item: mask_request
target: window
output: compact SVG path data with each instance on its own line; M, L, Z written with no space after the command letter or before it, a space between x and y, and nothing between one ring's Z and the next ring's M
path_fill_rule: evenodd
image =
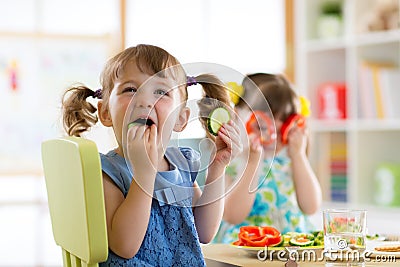
M182 64L200 62L205 62L221 64L243 74L255 72L283 72L285 68L285 13L284 1L278 0L271 0L267 1L257 0L238 1L224 0L213 1L209 0L193 0L189 2L184 0L150 0L146 1L130 0L127 4L127 11L126 46L132 46L142 43L152 44L162 47L175 56ZM204 131L200 131L201 127L197 120L192 120L185 131L179 134L179 138L198 138L204 136ZM192 110L192 114L197 113L193 104L189 91L189 105ZM199 97L200 93L198 91L193 93L193 97Z
M258 72L282 72L285 67L285 36L284 1L278 0L271 0L267 1L257 0L238 1L224 0L213 1L209 0L193 0L189 2L184 0L150 0L146 1L130 0L127 4L127 19L126 46L131 46L141 43L145 43L157 45L165 49L178 58L181 63L208 62L222 64L234 69L243 73Z

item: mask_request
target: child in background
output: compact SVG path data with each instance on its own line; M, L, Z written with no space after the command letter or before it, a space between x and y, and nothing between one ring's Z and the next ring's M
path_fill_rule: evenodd
M65 129L69 135L79 136L97 122L96 112L102 124L107 127L112 127L119 147L106 154L101 154L105 200L109 255L107 260L99 266L205 266L199 243L207 243L211 241L218 229L223 213L223 201L225 168L232 157L240 152L241 148L238 127L231 121L223 125L217 135L216 150L210 163L203 193L195 181L199 164L199 154L190 148L180 147L167 147L172 131L182 131L187 124L190 112L186 105L188 95L187 87L197 83L201 84L208 98L219 99L219 105L229 105L229 98L223 84L214 75L201 75L187 79L186 73L176 58L161 48L149 45L139 45L124 50L109 60L102 73L101 78L102 90L93 91L83 85L68 89L63 98L63 120ZM89 97L99 98L97 109L85 100ZM124 117L131 106L132 110L129 118L132 124L124 125ZM133 178L124 156L132 166ZM127 138L125 151L123 137L125 133Z
M261 144L259 136L244 134L250 140L242 142L249 145L243 149L242 154L235 159L228 168L226 175L227 188L232 186L226 198L223 220L214 242L230 243L238 239L237 235L240 227L246 225L273 226L283 233L294 231L299 232L307 232L311 230L305 214L312 214L317 211L321 203L321 191L319 183L311 167L307 157L308 134L306 129L295 126L289 131L287 145L283 143L280 137L282 124L292 114L299 113L299 99L289 83L283 76L260 73L247 76L243 82L244 94L235 107L239 117L244 123L248 120L253 111L264 111L267 115L269 111L265 103L266 98L271 110L276 128L276 144ZM257 90L256 86L258 87L265 99L257 98L250 90Z

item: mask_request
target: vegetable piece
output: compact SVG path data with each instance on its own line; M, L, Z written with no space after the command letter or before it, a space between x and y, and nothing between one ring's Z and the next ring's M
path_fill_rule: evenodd
M267 227L249 226L244 226L240 228L239 235L238 233L239 240L233 244L241 244L244 246L260 247L271 246L277 246L283 242L283 238L278 230L272 227L266 226Z
M136 125L142 124L145 125L150 126L154 124L154 122L150 119L140 118L134 121L129 123L128 125L128 129Z
M268 116L262 111L254 111L249 119L246 123L246 130L248 134L257 134L259 135L259 139L261 144L266 145L273 143L276 139L276 134L274 124L271 118Z
M293 127L297 125L297 127L304 128L305 126L305 117L299 114L293 114L288 117L288 118L283 124L281 128L281 140L283 144L287 144L288 142L288 135L290 131Z
M227 109L222 107L221 107L214 109L210 114L207 120L207 124L209 132L212 134L216 136L217 135L220 128L221 128L222 124L227 123L230 119L230 115Z
M320 231L316 231L312 233L314 236L314 246L319 246L324 245L324 234L322 230Z
M290 245L304 247L308 246L312 246L314 243L314 236L311 234L305 234L301 233L291 238L289 242Z

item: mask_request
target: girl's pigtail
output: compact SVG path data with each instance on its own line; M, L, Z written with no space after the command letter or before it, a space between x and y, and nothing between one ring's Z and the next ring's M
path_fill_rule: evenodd
M64 94L62 98L63 120L63 125L65 130L69 136L75 136L80 137L82 133L86 131L98 121L98 118L96 114L97 108L87 101L87 97L101 98L101 90L94 91L85 86L79 85L68 89Z
M216 76L209 74L203 74L194 78L196 82L202 86L205 93L204 97L198 101L199 111L199 119L207 133L207 120L211 112L216 108L220 107L224 107L232 113L230 107L230 99L228 91L225 86L223 82L219 80Z

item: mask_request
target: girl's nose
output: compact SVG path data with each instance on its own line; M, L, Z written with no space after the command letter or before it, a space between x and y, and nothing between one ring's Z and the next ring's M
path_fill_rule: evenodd
M138 90L134 97L134 101L136 102L136 106L144 108L152 108L154 105L154 100L150 93L149 94L149 90L143 90L144 88Z

